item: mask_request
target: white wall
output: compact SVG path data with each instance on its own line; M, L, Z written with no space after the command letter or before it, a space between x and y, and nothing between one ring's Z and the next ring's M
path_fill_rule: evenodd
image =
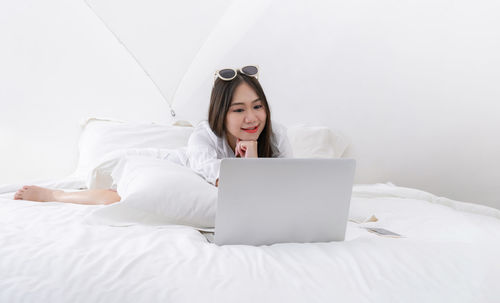
M77 142L80 119L89 115L120 118L126 120L148 120L161 122L169 119L168 106L127 52L121 46L83 1L71 0L44 0L0 1L0 100L1 104L0 119L0 183L14 183L32 179L64 177L72 172L76 165Z
M492 0L474 2L441 0L402 3L398 1L373 2L369 1L337 2L336 19L342 30L331 34L340 46L327 55L318 47L318 54L332 59L323 66L311 65L304 69L304 87L294 85L286 91L287 79L271 71L262 76L262 83L271 102L274 117L286 124L301 122L330 126L348 135L352 143L347 156L357 158L356 183L392 182L397 185L421 189L457 200L480 203L500 208L500 188L496 185L500 178L499 142L500 88L500 23L495 16L500 6ZM135 63L82 1L50 1L42 4L34 1L8 1L0 4L0 37L3 46L0 50L0 101L2 105L0 124L0 183L11 183L31 178L64 176L70 173L76 164L76 143L79 119L90 114L133 120L167 121L170 115L168 107ZM316 82L311 75L318 69L331 78L331 86L318 97L310 98ZM322 68L333 68L341 73L328 74ZM324 41L318 40L316 45L321 46Z

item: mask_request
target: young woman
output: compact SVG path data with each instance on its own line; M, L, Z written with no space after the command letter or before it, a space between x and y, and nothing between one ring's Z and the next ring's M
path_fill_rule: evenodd
M271 122L271 112L265 94L258 80L258 66L246 66L239 69L223 69L216 72L214 85L212 90L208 116L208 121L203 121L198 124L189 138L184 165L188 166L212 184L218 187L218 178L221 159L232 157L250 158L267 157L292 157L292 150L286 133L286 128L279 124ZM16 192L14 199L45 202L54 201L83 204L109 204L120 201L120 197L114 189L94 189L76 192L67 192L30 185L32 186L24 186Z

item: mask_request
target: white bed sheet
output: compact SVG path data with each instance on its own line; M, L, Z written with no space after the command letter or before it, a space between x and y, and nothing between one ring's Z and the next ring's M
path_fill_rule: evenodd
M500 288L496 285L500 278L500 211L486 207L437 197L425 192L386 184L354 186L350 218L358 221L374 214L380 220L362 225L382 227L403 234L406 238L384 238L368 232L352 221L348 222L345 242L297 244L280 244L259 247L245 246L217 246L208 242L202 234L193 228L184 226L141 226L115 227L85 224L83 220L93 209L104 207L53 202L43 203L13 200L12 186L0 186L0 197L0 302L286 302L499 302ZM76 180L44 182L45 186L65 188L79 184Z

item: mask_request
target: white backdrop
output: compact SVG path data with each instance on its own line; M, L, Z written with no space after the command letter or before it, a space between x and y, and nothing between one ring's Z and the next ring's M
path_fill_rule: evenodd
M257 21L276 34L274 41L261 41L258 32L249 31L244 38L230 44L237 53L253 45L256 49L253 57L224 56L223 44L219 50L211 44L202 48L197 60L189 65L188 74L182 76L179 71L159 69L160 83L173 83L183 76L189 85L180 85L173 105L180 118L196 118L208 104L209 90L199 75L202 70L211 80L213 66L259 63L262 68L261 81L268 97L275 119L289 125L300 122L329 126L347 135L352 143L347 155L358 160L356 183L392 182L397 185L417 188L454 199L500 207L500 189L495 185L500 179L499 140L500 90L497 84L500 79L500 23L495 16L500 6L493 0L483 0L472 3L464 1L375 2L359 1L330 2L314 10L313 6L283 8L285 15L275 3L275 16L302 15L308 11L317 27L313 31L301 33L301 20L290 18L288 26L265 18ZM76 147L79 119L89 115L113 117L125 120L168 122L170 108L133 59L100 21L82 1L49 1L42 3L34 1L4 1L0 3L0 101L2 105L0 125L0 183L10 183L43 177L62 177L72 172L76 164ZM124 5L129 22L124 22L117 9L108 8L122 24L142 23L133 17L135 11ZM279 29L288 27L306 40L293 41L293 35L280 36ZM168 49L180 47L160 38L160 49L168 56ZM286 53L289 64L277 63ZM299 63L300 74L290 65ZM266 45L282 48L265 50ZM212 41L219 41L220 36L211 36ZM149 29L136 27L137 33ZM300 50L310 50L301 56ZM326 23L333 28L322 28Z

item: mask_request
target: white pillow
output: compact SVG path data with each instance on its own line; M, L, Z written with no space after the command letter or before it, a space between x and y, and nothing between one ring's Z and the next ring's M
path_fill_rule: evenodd
M335 131L327 127L319 126L309 126L304 124L301 124L288 127L288 135L293 152L294 158L341 158L349 145L348 139L338 131Z
M92 168L86 179L86 187L89 189L116 189L116 182L113 180L111 175L117 164L126 156L138 156L149 157L163 160L167 159L171 159L173 154L179 156L179 153L172 149L142 148L126 148L109 152L100 157L100 162ZM186 159L180 160L175 163L185 165Z
M77 167L71 176L82 178L87 178L89 174L97 165L103 161L105 155L114 151L134 148L173 149L186 146L190 135L194 128L189 124L180 121L173 125L164 125L151 122L128 122L112 119L107 119L90 117L81 121L82 131L79 138L78 149L78 160Z
M194 129L187 121L178 121L172 126L152 123L138 122L126 122L118 120L92 117L85 120L81 123L83 127L79 142L79 156L77 169L73 172L73 177L85 179L87 188L92 189L117 188L111 177L111 172L123 156L137 155L161 159L167 158L179 164L186 164L185 153L178 150L186 146L190 135ZM318 127L301 124L288 127L288 133L294 156L298 158L340 158L348 146L348 140L338 132L326 127Z
M96 210L87 217L87 222L120 226L140 224L155 225L175 224L192 226L201 229L214 228L217 197L217 188L207 182L200 176L187 167L181 166L170 161L138 156L126 156L119 161L112 173L112 178L117 182L117 191L122 200Z

